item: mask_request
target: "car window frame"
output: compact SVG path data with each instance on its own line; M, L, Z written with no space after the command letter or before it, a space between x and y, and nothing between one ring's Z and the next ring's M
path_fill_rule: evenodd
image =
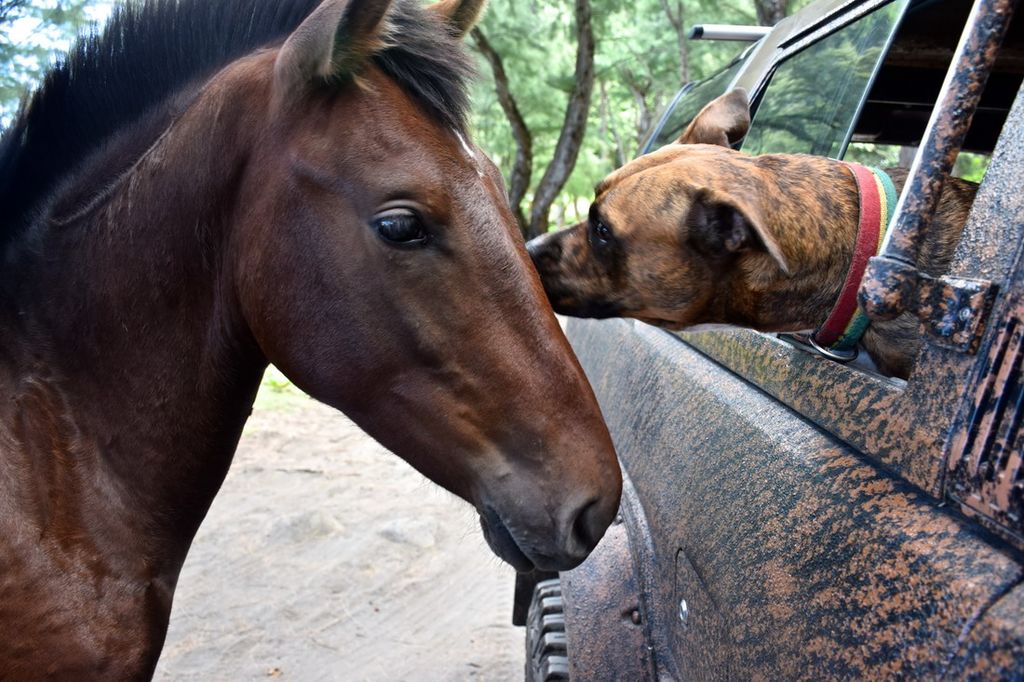
M760 86L760 93L752 107L751 128L757 123L756 113L780 69L813 47L838 34L885 7L903 2L904 6L895 19L862 90L834 158L842 159L845 155L872 88L882 68L885 56L889 51L912 3L912 0L883 0L877 3L872 3L866 11L857 12L846 21L838 24L827 24L827 30L813 33L814 38L796 41L786 47L777 55ZM783 152L787 153L811 153L809 152ZM776 150L761 153L776 153ZM739 148L743 150L742 143Z

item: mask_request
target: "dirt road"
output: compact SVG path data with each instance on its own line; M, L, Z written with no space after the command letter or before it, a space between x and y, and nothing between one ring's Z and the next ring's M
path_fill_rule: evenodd
M490 680L502 682L522 679L523 631L510 625L514 572L494 558L482 539L473 509L432 484L370 439L340 414L282 386L273 392L266 381L229 475L195 541L178 586L167 642L156 675L157 680L291 679L296 680Z

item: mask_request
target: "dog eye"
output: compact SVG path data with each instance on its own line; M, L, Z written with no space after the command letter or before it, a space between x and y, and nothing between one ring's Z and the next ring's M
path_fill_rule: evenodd
M429 239L429 235L419 215L408 209L399 208L389 210L377 215L371 224L380 238L390 244L404 247L419 246L426 244Z
M611 231L603 221L597 219L591 221L590 230L590 234L592 245L607 246L612 240L613 236Z

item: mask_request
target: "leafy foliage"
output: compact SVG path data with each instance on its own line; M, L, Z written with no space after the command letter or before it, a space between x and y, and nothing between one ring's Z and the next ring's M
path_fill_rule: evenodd
M66 47L71 36L90 20L89 9L105 3L94 0L0 0L0 100L0 117L5 123L14 114L23 95L40 80L43 73L59 51Z

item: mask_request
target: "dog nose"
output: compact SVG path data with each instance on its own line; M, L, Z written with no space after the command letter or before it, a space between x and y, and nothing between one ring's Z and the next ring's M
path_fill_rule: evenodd
M562 251L560 243L550 235L543 235L529 241L526 245L527 250L535 265L539 268L554 266L560 260Z

